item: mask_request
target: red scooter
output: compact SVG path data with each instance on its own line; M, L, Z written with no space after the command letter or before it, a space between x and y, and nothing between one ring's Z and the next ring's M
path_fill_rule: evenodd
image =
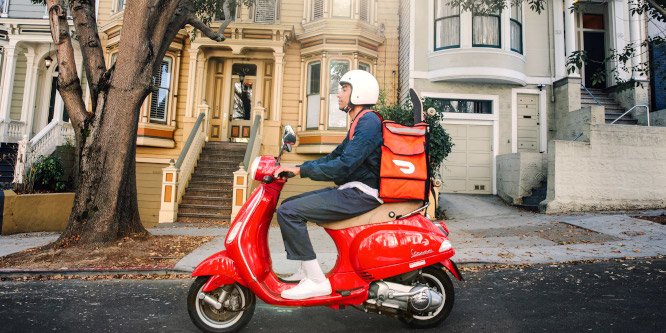
M273 174L279 165L279 159L284 151L291 151L291 146L295 141L295 135L290 126L286 126L280 157L262 156L254 160L250 173L252 178L262 182L252 193L236 217L225 239L226 250L215 254L201 262L191 275L197 277L190 288L187 301L189 314L195 325L205 332L237 332L251 320L258 297L268 304L279 306L326 306L336 309L343 309L349 306L365 311L392 316L415 328L432 327L442 322L452 310L454 299L453 285L444 268L461 281L462 277L456 266L450 259L455 253L448 238L448 229L444 223L432 221L422 214L428 206L418 202L386 203L359 217L323 225L336 244L339 254L335 266L327 275L333 290L331 295L300 300L285 299L280 296L282 291L296 285L281 280L273 271L267 239L268 231L281 191L289 176L274 178Z

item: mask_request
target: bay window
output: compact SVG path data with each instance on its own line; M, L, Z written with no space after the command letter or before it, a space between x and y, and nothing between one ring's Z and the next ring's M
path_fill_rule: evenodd
M523 54L522 31L522 4L512 4L511 9L510 29L511 37L511 50Z
M500 33L501 35L500 27L500 11L480 14L473 13L472 35L473 39L472 42L473 46L488 47L500 47Z
M488 114L492 114L492 101L488 100L471 100L455 99L433 98L433 101L437 109L443 110L443 112L458 113Z
M359 70L362 70L371 73L371 68L370 64L362 62L359 62L358 67Z
M310 62L307 67L307 84L306 82L307 90L306 92L307 98L306 129L318 129L319 124L320 104L320 94L321 62L317 61L313 62Z
M449 0L435 0L435 50L458 47L460 46L460 9L458 5L454 7L449 5Z
M329 87L328 110L328 128L346 129L347 125L347 114L339 109L337 96L340 90L340 80L345 73L349 71L350 67L350 62L345 60L331 60L329 67Z

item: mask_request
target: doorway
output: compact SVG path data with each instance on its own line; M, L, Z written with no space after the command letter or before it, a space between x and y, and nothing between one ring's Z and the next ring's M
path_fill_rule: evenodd
M605 57L606 59L606 43L605 16L603 13L603 8L593 8L596 9L594 13L579 13L579 37L582 45L578 48L584 50L587 56L587 62L583 65L582 74L584 81L584 85L589 88L604 89L607 85Z

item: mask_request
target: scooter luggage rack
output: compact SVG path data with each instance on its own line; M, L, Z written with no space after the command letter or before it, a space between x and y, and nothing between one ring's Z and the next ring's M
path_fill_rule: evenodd
M428 207L429 207L430 203L428 202L423 206L415 210L404 215L398 216L397 215L396 220L412 216L425 209Z

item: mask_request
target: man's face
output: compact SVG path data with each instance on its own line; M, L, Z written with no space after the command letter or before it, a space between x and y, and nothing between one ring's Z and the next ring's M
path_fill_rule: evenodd
M350 97L352 90L351 86L348 84L342 84L342 87L339 92L337 96L338 99L339 109L342 110L346 107L350 100Z

